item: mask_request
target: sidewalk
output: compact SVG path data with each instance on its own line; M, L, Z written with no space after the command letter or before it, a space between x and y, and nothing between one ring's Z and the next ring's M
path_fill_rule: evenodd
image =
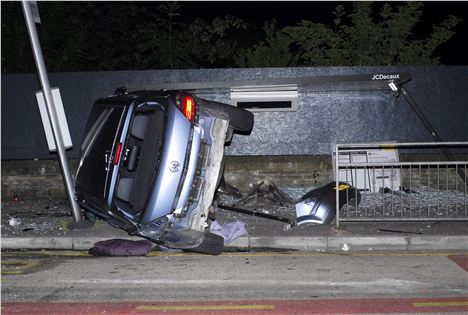
M249 235L237 239L226 247L227 251L293 250L331 252L403 251L468 251L468 222L341 222L338 229L334 223L327 225L307 224L293 227L281 222L260 218L219 209L216 218L220 224L238 220L246 224ZM95 242L114 238L141 239L140 237L129 236L125 231L111 226L104 221L98 220L91 228L71 230L67 225L73 220L65 200L55 201L37 200L29 202L18 201L15 205L12 201L2 203L1 217L2 231L1 249L44 249L87 250L93 246ZM292 209L281 209L281 215L293 217Z

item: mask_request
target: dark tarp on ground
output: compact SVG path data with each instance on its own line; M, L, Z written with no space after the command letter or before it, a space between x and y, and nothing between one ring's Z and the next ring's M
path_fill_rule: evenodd
M143 256L150 252L152 247L152 242L148 240L140 240L136 241L121 239L111 239L109 240L96 242L94 247L89 250L89 254L96 256Z

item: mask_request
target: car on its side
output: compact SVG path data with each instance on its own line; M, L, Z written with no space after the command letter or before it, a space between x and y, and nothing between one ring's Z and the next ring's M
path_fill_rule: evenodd
M112 225L126 230L129 234L141 236L166 247L185 249L212 254L219 254L223 248L223 238L208 232L208 217L215 193L223 175L225 142L229 142L234 132L248 134L252 130L254 118L251 112L227 104L204 99L185 92L141 90L127 93L123 91L96 101L88 118L81 147L81 154L75 181L75 191L79 205L85 210L105 220Z

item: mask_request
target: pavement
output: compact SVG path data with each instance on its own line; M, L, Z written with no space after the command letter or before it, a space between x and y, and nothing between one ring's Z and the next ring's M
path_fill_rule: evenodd
M298 226L291 226L286 223L229 211L218 209L215 219L221 224L239 220L245 223L249 235L238 238L226 246L226 251L308 251L331 252L408 251L468 251L468 223L459 221L452 222L442 221L412 222L340 222L338 228L335 221L328 225L306 224ZM24 201L20 200L16 202L3 200L1 218L2 229L1 236L1 250L13 249L23 249L32 250L45 249L68 250L88 250L98 241L119 238L138 240L143 238L128 235L125 231L111 226L101 219L83 228L73 227L71 212L65 200L38 200ZM270 211L262 209L261 211L294 218L293 208L277 207Z

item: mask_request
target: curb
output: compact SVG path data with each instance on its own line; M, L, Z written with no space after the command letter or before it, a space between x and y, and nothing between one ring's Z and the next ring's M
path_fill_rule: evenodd
M397 250L402 251L416 251L439 250L459 250L466 251L468 248L468 235L461 235L459 236L398 236L400 237L390 236L368 237L369 236L337 237L329 237L328 244L328 250L341 250L346 251L346 249L356 251L370 251L374 250L379 251Z
M468 235L461 235L457 236L380 236L376 237L362 236L342 236L290 237L241 237L226 245L226 250L238 250L243 251L267 249L284 250L313 251L349 251L353 252L360 251L388 251L392 250L405 251L420 251L435 250L468 251ZM12 237L6 237L1 239L1 249L45 249L68 250L87 250L95 245L94 243L112 238L119 238L133 240L141 240L141 237L32 237L28 238Z
M2 250L5 249L64 249L68 250L73 249L73 242L72 238L64 237L2 237L1 242L1 246Z

